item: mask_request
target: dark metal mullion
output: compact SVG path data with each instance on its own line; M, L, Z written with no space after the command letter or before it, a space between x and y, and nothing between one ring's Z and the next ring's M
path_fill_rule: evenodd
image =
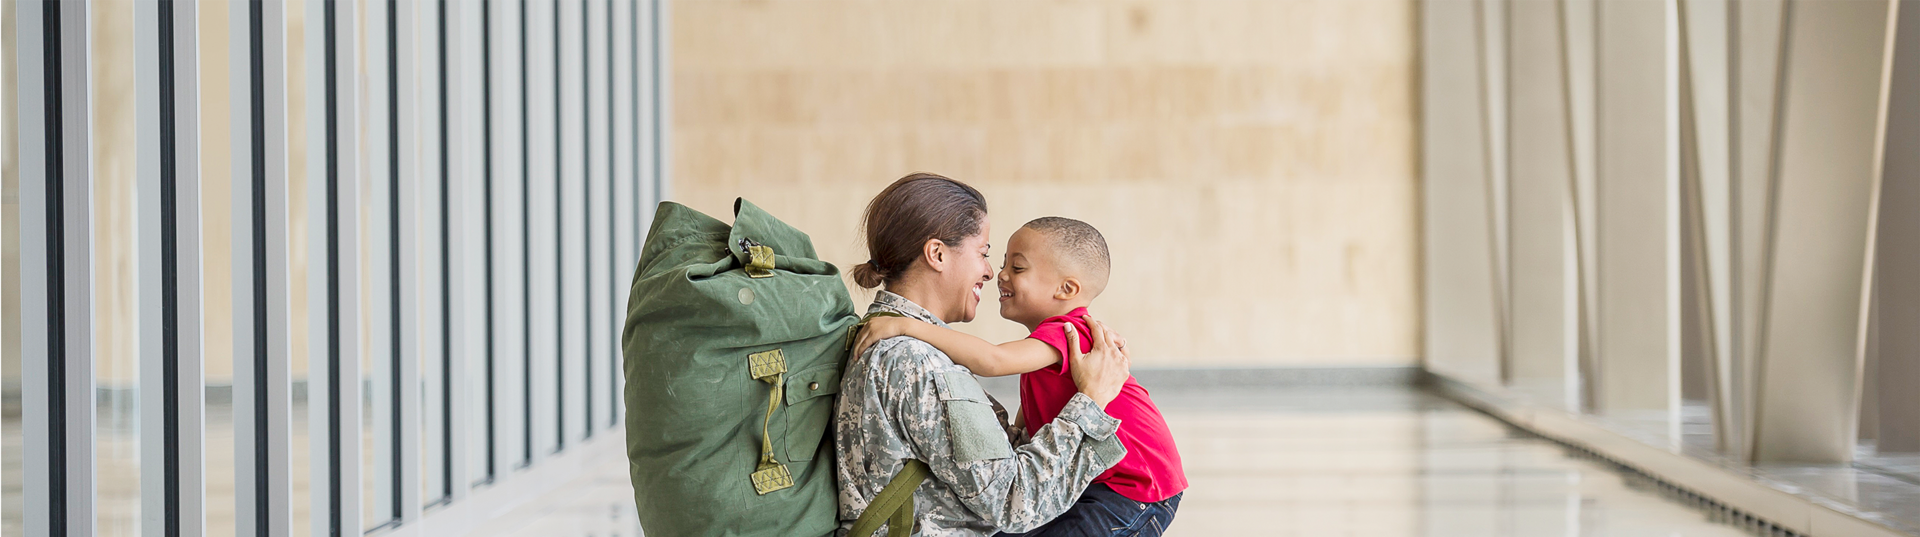
M163 493L165 510L163 524L165 535L175 537L181 534L180 522L179 373L179 280L177 228L177 178L175 88L173 0L158 0L157 5L159 96L159 123L160 261L161 330L162 422Z
M531 288L530 180L529 105L527 21L527 0L521 0L519 16L519 61L520 119L521 189L522 289L523 377L522 379L524 418L522 467L530 465L534 454L533 366Z
M394 461L390 478L392 519L398 520L403 512L403 482L400 462L403 457L402 381L400 375L404 353L401 333L403 329L401 249L400 233L401 227L400 179L401 167L399 83L398 56L398 12L397 0L387 0L386 32L387 36L387 81L386 96L388 103L388 189L389 275L391 283L389 287L390 331L390 396L393 403L391 407L390 447Z
M46 165L45 192L47 236L48 346L48 419L49 535L63 537L68 534L67 442L68 438L66 363L66 309L67 291L65 267L64 215L65 185L63 94L64 71L61 55L61 2L46 2L43 6L42 28L44 41L43 70Z
M586 291L582 298L583 315L582 320L585 332L582 362L584 380L582 388L585 438L593 438L594 409L592 393L594 384L593 365L595 361L593 296L594 288L592 242L594 227L592 217L593 199L591 169L593 158L591 153L592 133L590 57L591 45L588 24L590 8L586 0L582 0L580 7L582 16L581 40L582 46L582 149L583 249L583 287Z
M341 446L343 421L340 400L341 366L340 362L341 326L339 313L341 309L339 247L340 212L338 154L338 113L336 4L323 4L323 63L321 67L324 79L324 159L326 247L327 325L328 355L326 359L328 399L327 417L328 441L332 447L328 451L328 484L329 526L332 536L342 535L341 516L343 507L342 476L341 468L344 449L358 446Z
M251 218L253 318L253 411L255 436L253 440L255 468L248 469L254 476L255 535L272 535L270 473L267 468L270 460L268 374L270 360L268 339L269 335L266 237L267 233L266 194L267 182L265 156L266 147L264 53L264 19L260 3L248 7L249 49L249 91L251 160Z
M555 288L556 336L556 434L557 438L556 453L566 448L565 416L565 346L564 283L564 258L565 252L563 190L564 161L561 129L564 117L562 93L563 65L561 21L561 5L555 2L553 17L554 72L555 174L555 211L556 269Z
M653 133L652 142L653 167L652 186L655 203L663 201L665 170L664 140L663 123L661 116L663 109L661 91L662 68L660 7L662 0L647 0L652 13L650 20L650 53L652 60L649 84L654 88L651 94L652 128Z
M640 5L630 5L629 13L630 39L630 142L632 149L630 156L632 163L632 195L633 211L632 222L634 246L634 256L636 260L643 248L641 216L643 212L640 191L644 183L642 179L644 173L641 167L640 119L639 54L640 27L638 23L638 13Z
M496 474L495 373L495 340L492 334L494 327L495 291L494 285L493 178L493 116L491 22L491 1L481 0L482 122L482 174L484 203L483 216L484 253L483 274L485 303L484 307L485 339L484 373L486 398L484 398L486 471L483 481L491 482Z
M607 253L611 277L618 277L620 261L614 254L617 250L617 236L612 230L617 226L615 204L614 185L618 182L615 145L616 124L613 113L615 106L617 80L615 76L613 6L612 0L606 0L605 22L607 95L608 99L607 116L608 167L606 179L608 191L607 202L608 227L604 229L609 247ZM610 367L607 388L609 403L607 415L610 419L608 426L617 424L620 394L614 389L617 385L613 380L618 374L618 361L604 358ZM610 313L618 314L612 297L617 296L617 285L609 279L608 297ZM617 353L619 348L615 346L609 349ZM619 335L609 334L617 340Z
M439 152L439 206L441 310L442 365L441 369L442 427L442 493L449 501L453 493L453 437L452 365L451 276L449 197L450 173L448 168L450 161L447 48L447 0L438 0L436 4L437 71Z

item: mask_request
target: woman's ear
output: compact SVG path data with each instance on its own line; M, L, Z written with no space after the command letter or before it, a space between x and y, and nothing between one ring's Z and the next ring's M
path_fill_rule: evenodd
M930 239L923 244L923 258L935 272L943 272L946 267L946 261L945 257L947 246L939 239Z
M1054 296L1055 300L1071 300L1075 298L1084 290L1080 281L1075 277L1069 277L1061 282Z

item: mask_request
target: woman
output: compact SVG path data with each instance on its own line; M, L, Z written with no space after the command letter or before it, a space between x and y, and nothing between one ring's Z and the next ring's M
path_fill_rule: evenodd
M914 492L916 534L932 536L982 536L1035 529L1070 508L1093 479L1127 453L1114 433L1120 422L1103 411L1129 376L1127 358L1117 347L1118 337L1096 320L1089 335L1095 341L1091 354L1070 356L1075 384L1080 389L1056 420L1031 432L1030 439L1016 448L1010 443L998 403L989 398L970 372L927 343L903 336L876 343L845 369L835 415L841 531L846 532L892 477L912 459L927 463L931 477ZM933 174L913 174L895 181L870 202L863 224L871 259L851 272L857 284L867 288L882 287L868 312L891 312L940 326L974 319L984 286L993 276L987 240L990 230L984 196L963 183Z

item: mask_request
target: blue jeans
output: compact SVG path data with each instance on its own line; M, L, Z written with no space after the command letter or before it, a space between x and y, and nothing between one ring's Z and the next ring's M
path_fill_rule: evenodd
M1118 494L1105 484L1095 483L1089 487L1076 503L1060 516L1035 530L1021 534L1002 533L997 537L1083 537L1102 536L1125 537L1159 537L1174 517L1183 493L1159 502L1143 503Z

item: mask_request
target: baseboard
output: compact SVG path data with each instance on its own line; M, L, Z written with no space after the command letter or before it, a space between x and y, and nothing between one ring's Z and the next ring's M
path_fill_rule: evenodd
M1142 384L1155 387L1192 388L1224 387L1229 388L1290 388L1323 387L1334 388L1384 386L1413 386L1421 380L1422 370L1415 366L1311 366L1307 367L1207 367L1185 368L1135 368L1132 373Z
M1661 446L1656 446L1614 431L1586 417L1528 402L1438 374L1422 373L1420 383L1440 395L1533 434L1568 447L1586 457L1647 480L1656 490L1672 499L1697 506L1713 518L1763 535L1790 535L1804 537L1895 537L1920 535L1909 528L1898 528L1871 515L1823 498L1764 481L1737 464L1705 460Z

